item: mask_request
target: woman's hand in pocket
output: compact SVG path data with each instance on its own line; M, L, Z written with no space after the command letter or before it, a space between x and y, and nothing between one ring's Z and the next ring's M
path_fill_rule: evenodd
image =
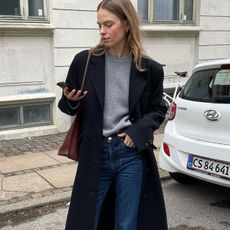
M134 148L135 146L133 140L130 138L132 137L130 137L124 132L120 133L119 132L118 136L125 139L123 140L125 141L123 141L125 145L131 148Z

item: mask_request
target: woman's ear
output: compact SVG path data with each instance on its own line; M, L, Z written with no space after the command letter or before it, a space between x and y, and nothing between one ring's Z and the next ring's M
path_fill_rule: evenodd
M124 29L127 34L129 31L129 27L130 29L129 24L129 23L126 19L123 23Z

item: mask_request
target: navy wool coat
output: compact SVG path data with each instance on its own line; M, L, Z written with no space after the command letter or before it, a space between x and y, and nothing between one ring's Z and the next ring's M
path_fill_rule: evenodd
M153 133L160 125L164 119L166 111L166 107L162 104L163 82L163 70L160 64L147 58L142 58L142 65L143 71L138 71L135 66L134 61L131 65L129 93L129 118L132 125L126 129L126 133L132 138L138 151L143 154L144 164L144 176L140 201L138 221L138 230L168 230L164 200L156 161L153 152ZM75 108L76 102L69 102L63 95L58 104L61 111L70 115L75 115L80 110L79 114L81 122L80 133L80 157L77 172L74 183L66 225L66 230L93 230L95 218L95 211L97 195L101 149L103 138L102 132L103 128L103 112L105 85L105 55L97 56L91 55L85 84L85 88L88 92L85 98L81 100L79 107ZM72 62L67 76L66 83L74 88L79 89L87 57L88 51L83 51L76 55ZM113 230L114 218L114 184L112 184L105 201L102 210L99 223L98 230Z

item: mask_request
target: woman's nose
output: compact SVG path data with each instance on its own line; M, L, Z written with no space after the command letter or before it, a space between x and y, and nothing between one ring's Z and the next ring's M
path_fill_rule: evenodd
M100 30L100 34L105 34L105 30L103 26L101 26Z

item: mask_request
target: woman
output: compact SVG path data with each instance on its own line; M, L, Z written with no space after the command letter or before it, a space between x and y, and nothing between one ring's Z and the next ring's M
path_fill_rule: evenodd
M103 0L97 8L97 21L102 41L94 48L90 59L84 91L77 90L80 86L88 51L83 51L76 55L70 67L66 81L67 85L75 90L70 91L66 86L58 107L66 114L75 115L80 110L81 127L80 144L80 158L72 194L66 226L66 230L167 230L167 223L163 196L156 161L153 154L153 133L160 125L164 118L166 108L162 105L163 77L163 71L161 65L145 56L140 41L139 21L134 8L129 0Z

